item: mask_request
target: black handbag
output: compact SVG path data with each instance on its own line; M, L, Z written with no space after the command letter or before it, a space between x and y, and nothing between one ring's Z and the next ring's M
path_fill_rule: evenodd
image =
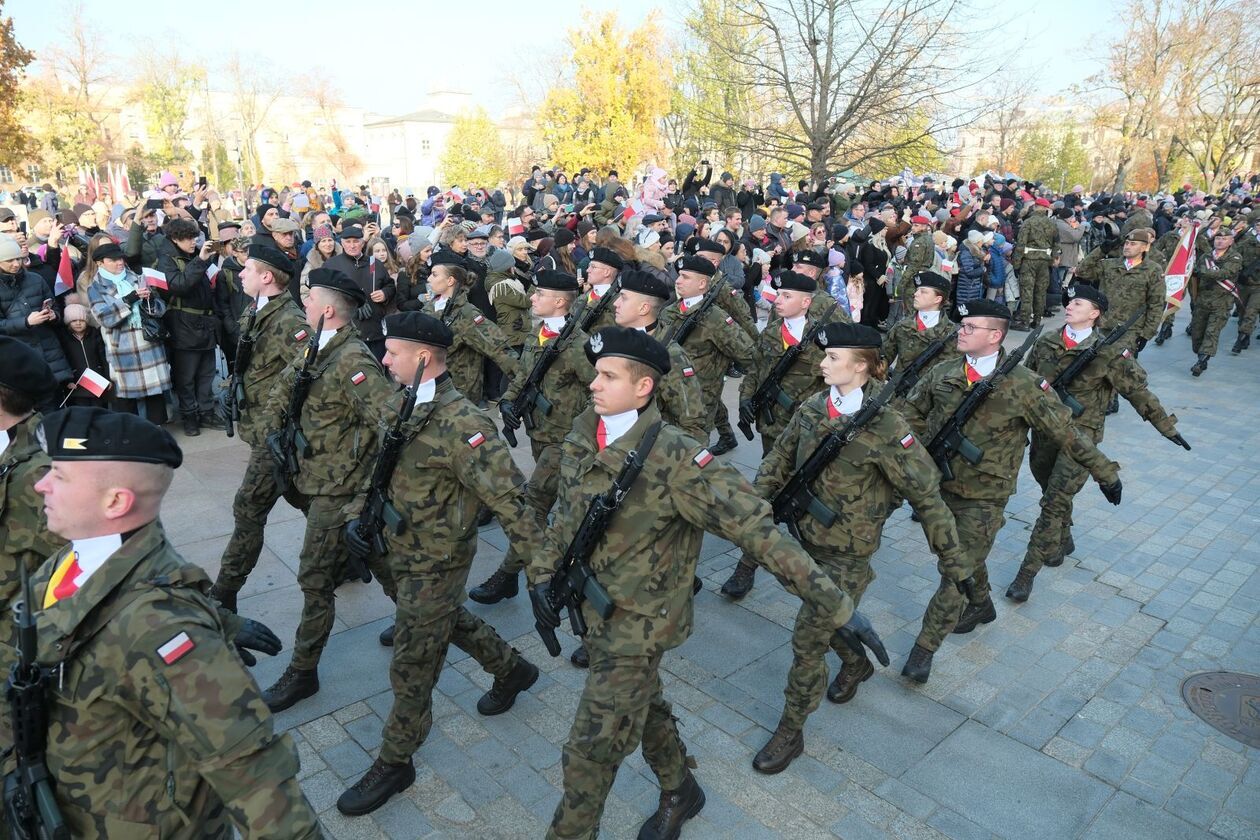
M164 342L169 336L169 331L161 318L147 310L146 306L142 304L140 308L141 326L144 337L149 343L157 343Z

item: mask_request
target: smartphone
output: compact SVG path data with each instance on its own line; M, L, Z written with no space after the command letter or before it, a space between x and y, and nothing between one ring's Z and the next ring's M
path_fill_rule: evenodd
M159 210L163 208L164 204L162 199L151 198L145 201L144 209L149 210Z
M52 310L53 304L53 299L44 299L42 303L42 310L48 311Z
M197 180L198 187L205 190L208 186L207 178L203 175Z

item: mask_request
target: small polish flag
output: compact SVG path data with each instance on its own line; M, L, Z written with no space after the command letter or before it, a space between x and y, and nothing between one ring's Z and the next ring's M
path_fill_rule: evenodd
M155 269L146 267L141 272L147 286L164 290L169 290L167 279L164 273Z
M90 368L86 368L79 378L76 383L76 387L82 388L99 398L111 385L110 380Z
M1039 387L1044 391L1049 391L1051 386L1049 382L1045 379L1042 379L1039 384Z
M713 460L713 456L707 448L700 451L693 459L697 466L701 468L705 467Z
M683 377L692 377L696 374L692 367L687 367L682 369Z
M181 632L157 649L159 655L167 665L171 665L195 648L195 644L186 632Z
M485 322L485 317L479 314L474 317L473 322L476 325L480 325Z
M734 324L734 322L733 317L729 316L727 316L725 320L728 325L730 325Z
M362 384L366 379L366 375L362 371L358 371L352 375L350 379L353 384L356 385Z
M210 283L212 289L214 289L216 285L216 276L220 273L221 269L219 265L213 263L208 266L206 272L206 276Z
M300 329L293 337L296 342L300 342L305 340L308 338L309 334L306 329Z
M466 441L471 448L476 448L485 442L486 438L484 434L480 432L478 432Z
M914 444L915 440L913 434L908 434L900 439L900 443L903 449L908 449Z
M66 293L74 288L74 278L71 260L68 247L62 247L60 251L60 258L54 288L54 297L59 296Z
M517 235L525 233L526 228L519 217L511 217L507 219L507 224L509 235Z

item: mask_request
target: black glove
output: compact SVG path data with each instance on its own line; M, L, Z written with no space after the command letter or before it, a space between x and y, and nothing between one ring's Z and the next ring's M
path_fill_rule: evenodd
M742 399L739 403L738 412L740 421L749 424L754 424L756 419L753 403L751 399Z
M233 640L244 663L251 667L257 663L257 658L249 651L254 650L273 657L283 649L282 642L267 626L253 619L243 619L241 627Z
M359 535L359 519L357 518L347 523L343 532L344 540L348 551L355 558L362 559L372 555L373 547L370 541L365 539Z
M1135 340L1135 347L1136 351L1140 353L1147 345L1148 339L1141 337L1137 337Z
M1192 450L1190 444L1178 433L1174 433L1168 437L1171 441L1188 451Z
M521 419L514 410L511 402L507 400L503 400L499 402L499 409L505 426L513 430L518 429L521 425Z
M529 588L530 600L536 622L542 626L554 629L560 627L560 617L546 596L548 584L537 584Z
M860 613L855 611L848 622L837 630L842 639L850 648L861 656L866 657L867 647L883 667L889 665L890 659L882 641L867 618Z
M122 298L122 301L129 306L134 304L140 300L138 293L134 290Z
M376 317L376 311L374 303L369 302L360 306L356 309L355 316L356 320L368 320Z
M1121 503L1122 489L1122 484L1119 478L1114 483L1106 484L1099 484L1100 489L1107 501L1114 505L1118 505Z

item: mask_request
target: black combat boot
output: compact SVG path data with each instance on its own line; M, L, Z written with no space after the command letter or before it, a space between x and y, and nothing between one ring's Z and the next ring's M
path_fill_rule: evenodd
M182 417L182 422L183 430L185 435L191 437L200 435L200 427L196 413L184 413Z
M868 659L863 658L860 664L843 663L840 671L828 688L826 697L831 701L840 704L846 703L853 699L861 683L874 674L874 667Z
M539 669L522 657L504 680L495 679L491 688L477 702L477 711L484 716L492 716L506 712L514 705L517 695L535 684L539 676Z
M360 816L368 814L381 807L396 793L403 791L414 783L416 776L414 766L410 759L401 764L388 764L378 758L360 780L342 794L337 801L337 807L340 812L348 816Z
M1170 321L1165 321L1160 327L1154 339L1154 342L1157 346L1161 346L1166 340L1172 337L1172 325Z
M1193 376L1198 377L1207 369L1210 356L1200 353L1198 355L1196 364L1190 369Z
M1027 332L1032 329L1026 321L1017 320L1010 323L1010 330L1013 331Z
M715 456L719 456L734 450L737 446L737 442L732 431L720 435L716 444L709 449L710 453Z
M235 590L230 590L223 587L217 583L212 586L209 594L211 598L218 602L222 608L234 614L237 614L237 602L238 592Z
M1239 355L1246 347L1246 339L1250 337L1248 336L1239 335L1230 351L1232 355Z
M697 594L703 587L703 583L701 579L697 576L693 576L693 595Z
M916 643L913 648L902 670L901 674L919 683L926 683L929 679L934 653Z
M741 559L731 575L721 588L721 593L733 600L740 600L752 589L756 570L756 564L748 563Z
M319 691L318 670L314 669L308 671L298 670L289 665L275 684L263 692L263 698L269 709L273 713L285 710L300 701L312 696Z
M705 795L689 770L682 785L675 791L662 791L658 809L641 827L637 836L638 840L678 840L682 825L688 820L698 814L705 804Z
M1031 594L1035 577L1035 573L1029 569L1021 568L1016 577L1006 591L1006 597L1018 602L1026 602Z
M752 762L753 768L763 774L771 775L779 773L786 769L794 759L803 753L804 744L802 731L788 728L780 724L767 742L755 756Z
M968 604L953 631L954 634L965 634L971 632L978 624L989 623L995 620L997 616L993 601L987 596L985 601L980 604Z
M1054 556L1046 559L1043 565L1050 567L1058 567L1062 565L1067 557L1075 551L1075 543L1069 530L1068 535Z
M381 645L387 647L393 647L395 640L396 624L392 623L378 635L378 640Z
M219 430L223 430L225 427L223 420L215 410L199 412L198 417L199 425L204 428Z
M589 668L589 655L584 643L574 650L570 657L571 663L575 666L579 668L585 669Z
M514 572L506 572L501 569L495 571L486 581L469 592L469 597L476 602L489 605L514 597L518 594L519 588L518 574Z

